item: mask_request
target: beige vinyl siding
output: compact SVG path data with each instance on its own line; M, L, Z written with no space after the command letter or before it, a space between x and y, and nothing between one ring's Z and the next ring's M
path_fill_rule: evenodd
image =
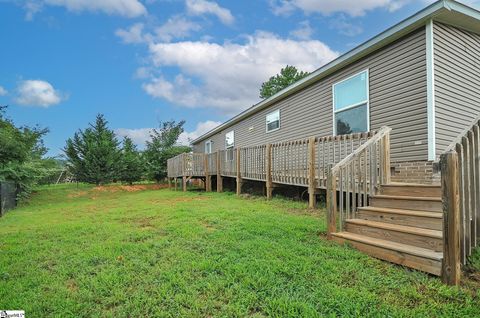
M239 122L212 137L205 139L214 141L213 151L224 148L224 134L234 128L236 146L247 146L303 138L311 136L333 135L333 118L332 85L337 82L365 69L369 69L370 105L370 129L375 130L386 124L392 128L392 160L398 161L417 160L427 160L427 121L426 98L426 54L425 29L421 28L409 35L321 80L314 84L262 110ZM280 108L281 119L281 128L277 131L266 133L266 114ZM204 140L195 147L195 151L204 151ZM416 145L416 141L421 144Z
M448 146L467 126L480 112L480 36L445 24L434 23L434 50L435 72L436 140L436 151L438 157Z

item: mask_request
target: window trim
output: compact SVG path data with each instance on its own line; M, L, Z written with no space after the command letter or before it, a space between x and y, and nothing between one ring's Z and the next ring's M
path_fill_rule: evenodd
M205 147L204 151L207 155L208 154L212 153L212 149L213 141L211 140L207 140L205 143ZM210 150L208 153L207 150L207 143L209 146Z
M270 112L265 115L266 131L266 133L269 133L274 132L280 129L281 127L281 113L280 109L276 109L276 110ZM272 114L278 112L278 128L272 129L273 130L268 130L268 126L269 122L267 121L267 117Z
M235 147L235 131L233 130L230 131L225 134L225 149L235 148L233 147ZM227 146L227 136L230 133L234 134L233 135L233 144L231 146Z
M338 113L349 110L356 107L366 104L367 110L367 131L365 132L370 132L370 94L369 73L369 69L367 68L351 75L343 79L332 84L332 107L333 113L332 111L333 131L333 136L337 136L336 125L335 115ZM367 100L353 104L339 110L336 110L335 105L335 86L355 77L363 73L365 73L367 77L366 86L367 94Z

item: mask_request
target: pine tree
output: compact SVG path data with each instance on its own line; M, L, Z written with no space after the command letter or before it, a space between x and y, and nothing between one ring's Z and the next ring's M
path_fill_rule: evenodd
M160 129L154 129L150 135L151 140L146 142L146 149L144 153L146 161L146 167L149 177L158 182L165 178L167 175L167 160L181 153L187 152L191 151L190 147L177 145L177 142L180 135L184 130L183 127L185 121L181 121L177 123L174 121L169 121L160 123Z
M135 145L131 139L126 136L123 141L123 146L121 160L120 180L129 184L141 180L144 169L142 159Z
M119 143L113 131L108 128L108 123L102 114L97 115L95 123L83 131L79 130L72 139L68 139L64 150L71 173L74 175L77 181L92 183L99 185L114 181L118 178L120 166L120 156Z

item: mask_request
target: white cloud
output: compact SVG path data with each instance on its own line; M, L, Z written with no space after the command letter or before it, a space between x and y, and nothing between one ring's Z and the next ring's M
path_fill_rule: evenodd
M125 30L126 29L117 29L114 34L121 38L123 42L127 44L131 44L142 43L146 41L146 39L143 33L144 25L143 23L136 23L129 28Z
M167 20L167 22L161 26L155 29L156 38L162 41L166 41L168 42L175 38L182 38L186 37L190 35L192 31L197 31L201 29L200 25L196 23L192 22L181 16L174 16Z
M354 1L350 0L338 0L334 1L328 0L270 0L270 3L273 13L277 15L287 15L298 9L302 10L305 14L318 13L329 15L335 13L345 13L351 16L360 16L365 14L365 12L371 10L379 8L384 8L390 11L397 10L405 4L405 0L358 0Z
M241 44L228 42L221 44L198 41L187 41L172 43L162 43L150 44L149 48L153 65L158 69L165 67L176 67L180 70L172 80L160 76L152 77L151 81L143 85L144 90L153 97L165 99L171 102L188 107L207 107L216 108L226 114L233 114L250 106L258 101L259 90L261 83L287 65L293 65L303 71L312 71L335 58L338 54L323 43L315 40L301 41L280 38L274 34L259 31L255 35L246 37L246 42Z
M115 34L121 38L123 42L127 44L150 43L154 41L169 42L175 39L179 39L187 37L194 31L199 31L202 27L198 24L188 20L184 17L178 15L170 18L162 25L156 28L151 32L145 32L145 25L142 23L138 23L134 24L127 29L116 29Z
M214 121L208 120L204 122L199 122L196 126L195 130L189 132L187 131L182 133L179 137L178 144L185 145L189 145L191 141L199 137L205 133L216 127L222 123ZM134 129L120 128L115 130L116 135L120 137L128 137L132 139L134 143L143 148L145 145L147 140L150 140L150 135L153 128L144 128Z
M179 137L179 138L178 142L183 145L188 145L191 143L190 142L204 134L221 124L221 122L218 122L209 120L207 121L198 123L195 130L190 132L183 132Z
M309 21L303 21L299 23L299 27L296 29L290 32L291 35L301 40L309 40L313 34L314 30L310 25Z
M223 24L230 25L234 23L235 19L229 10L220 6L214 1L198 0L186 0L186 5L188 13L192 15L198 15L211 14L216 16Z
M139 0L25 0L23 6L27 12L26 17L27 20L31 20L35 14L39 12L45 6L59 6L64 7L68 10L74 12L90 11L95 12L102 12L111 15L117 15L132 18L144 15L148 12L145 7Z
M8 92L4 87L0 86L0 96L4 96L8 94Z
M26 80L21 82L20 82L17 88L17 95L15 99L15 102L21 105L47 107L58 104L67 97L57 90L49 83L45 81L39 80Z

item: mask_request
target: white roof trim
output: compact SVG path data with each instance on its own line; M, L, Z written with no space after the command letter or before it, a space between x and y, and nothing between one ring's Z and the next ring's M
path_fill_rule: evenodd
M343 67L396 40L417 28L423 25L432 18L441 13L447 11L455 11L480 20L480 12L457 2L450 0L441 0L432 4L406 19L388 29L316 70L306 77L298 81L272 96L247 109L220 125L192 141L191 144L195 144L227 128L252 114L257 112L267 107L275 102L288 96L313 83Z

